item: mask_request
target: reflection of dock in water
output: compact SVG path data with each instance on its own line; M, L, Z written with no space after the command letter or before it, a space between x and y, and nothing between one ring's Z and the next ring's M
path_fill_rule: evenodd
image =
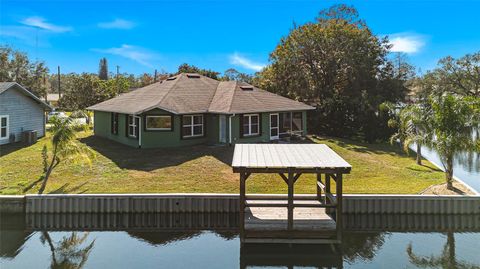
M242 269L250 267L284 267L291 268L299 266L299 267L328 268L343 268L343 259L342 254L339 248L324 244L318 245L303 245L295 244L290 246L283 244L246 244L241 246L240 255L240 268Z

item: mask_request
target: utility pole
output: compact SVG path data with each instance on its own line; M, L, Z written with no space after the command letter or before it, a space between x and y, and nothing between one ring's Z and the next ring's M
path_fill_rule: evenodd
M157 69L155 69L154 76L154 83L158 82L157 81Z
M118 79L119 73L119 68L120 68L117 64L116 69L116 76Z
M61 84L60 79L60 66L57 66L57 72L58 86L58 90L59 100L61 97L61 86L60 82Z

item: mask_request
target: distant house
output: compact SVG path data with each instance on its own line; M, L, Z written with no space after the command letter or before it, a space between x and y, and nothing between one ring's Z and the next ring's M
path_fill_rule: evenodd
M61 96L57 93L49 93L46 95L46 99L45 101L50 105L54 107L57 107L60 97Z
M11 142L16 142L22 140L22 133L25 131L33 130L37 131L37 137L41 137L45 135L45 111L50 111L51 107L16 82L0 82L0 144L7 144Z
M197 74L180 74L92 106L87 109L94 110L94 129L95 135L107 138L130 146L146 148L163 147L171 147L204 143L213 144L231 144L241 142L267 142L295 134L300 135L306 134L306 111L314 108L310 106L260 89L245 83L233 81L219 81Z

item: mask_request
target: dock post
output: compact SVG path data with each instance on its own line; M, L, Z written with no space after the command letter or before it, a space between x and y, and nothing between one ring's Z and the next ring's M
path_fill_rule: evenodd
M240 187L239 208L239 215L240 219L239 221L240 237L240 241L242 242L244 241L245 233L245 226L244 228L245 222L245 209L246 189L245 185L246 183L246 174L243 170L240 174Z
M336 224L337 240L341 241L342 239L342 231L343 229L342 216L342 175L343 174L340 173L336 174L336 203L337 201L336 210Z
M293 195L294 191L294 176L292 171L293 170L289 168L288 171L288 230L291 231L293 230L293 215L294 207L293 205L294 199Z

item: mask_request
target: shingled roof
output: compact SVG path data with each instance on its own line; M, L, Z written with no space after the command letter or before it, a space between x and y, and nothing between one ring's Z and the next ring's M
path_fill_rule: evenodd
M288 111L309 110L314 108L307 105L260 89L246 83L231 81L219 81L197 74L183 73L164 80L116 97L92 106L88 108L89 110L121 113L128 114L139 114L157 108L176 114L209 113L229 114L238 113Z

